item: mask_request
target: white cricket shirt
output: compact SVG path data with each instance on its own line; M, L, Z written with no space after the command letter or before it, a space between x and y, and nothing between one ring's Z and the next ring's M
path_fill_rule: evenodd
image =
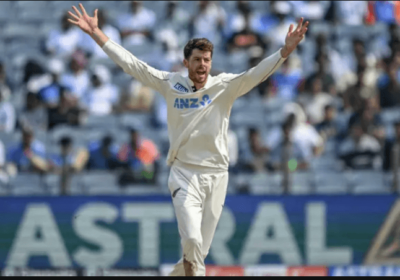
M280 50L262 61L255 67L241 74L231 74L223 73L217 76L208 76L206 84L202 89L196 91L192 81L178 73L173 73L156 70L140 60L110 39L106 43L103 48L107 55L128 74L132 76L147 86L161 93L166 100L168 113L168 125L170 148L166 162L170 165L177 159L183 163L224 171L228 170L229 163L227 135L231 110L234 101L268 78L282 64L285 59L281 57Z

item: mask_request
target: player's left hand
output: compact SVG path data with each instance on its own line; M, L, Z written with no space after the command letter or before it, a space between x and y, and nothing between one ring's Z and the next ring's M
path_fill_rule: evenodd
M299 43L303 40L304 36L308 29L308 27L307 29L309 23L308 21L303 24L304 18L302 17L299 22L297 27L294 31L294 25L292 24L290 25L288 33L285 40L285 45L282 50L282 56L285 58L290 55L290 53L294 51Z

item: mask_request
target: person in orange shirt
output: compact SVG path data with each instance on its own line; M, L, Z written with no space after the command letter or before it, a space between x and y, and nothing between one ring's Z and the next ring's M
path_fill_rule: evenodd
M157 146L151 140L141 137L136 129L130 127L130 139L129 143L126 143L121 146L118 153L118 160L126 166L129 170L129 181L138 182L145 182L154 183L155 181L157 169L157 161L160 155Z

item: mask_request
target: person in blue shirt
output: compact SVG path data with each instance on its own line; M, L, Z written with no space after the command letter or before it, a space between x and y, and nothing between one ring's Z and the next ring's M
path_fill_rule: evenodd
M50 164L51 162L53 172L58 173L62 173L62 171L66 171L70 173L74 173L79 172L83 169L87 162L89 157L86 149L74 147L72 139L68 136L64 136L59 142L60 148L60 153L51 155L50 158Z
M44 144L34 138L34 132L28 128L24 128L22 135L22 142L18 144L10 149L7 155L7 161L12 165L14 165L19 172L47 172L49 169L49 165L45 159L46 153Z
M117 158L118 150L117 145L113 144L113 138L109 135L105 135L101 141L97 141L90 143L88 148L89 152L89 159L88 163L87 168L91 170L113 170L119 166Z

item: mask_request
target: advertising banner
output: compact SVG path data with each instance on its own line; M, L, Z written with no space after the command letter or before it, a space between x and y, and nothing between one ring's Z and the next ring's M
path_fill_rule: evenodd
M329 276L400 276L400 267L392 266L358 266L352 265L354 266L347 266L333 267L329 268Z
M253 273L266 273L256 270L257 266L264 264L291 267L341 266L356 265L400 265L398 241L400 232L400 204L395 196L388 195L376 196L227 196L222 215L208 256L205 264L223 267L253 267ZM0 268L65 269L95 268L116 269L157 269L163 264L173 264L181 258L180 241L173 207L169 196L124 196L100 197L12 197L0 198ZM302 274L312 272L299 269L290 272Z

